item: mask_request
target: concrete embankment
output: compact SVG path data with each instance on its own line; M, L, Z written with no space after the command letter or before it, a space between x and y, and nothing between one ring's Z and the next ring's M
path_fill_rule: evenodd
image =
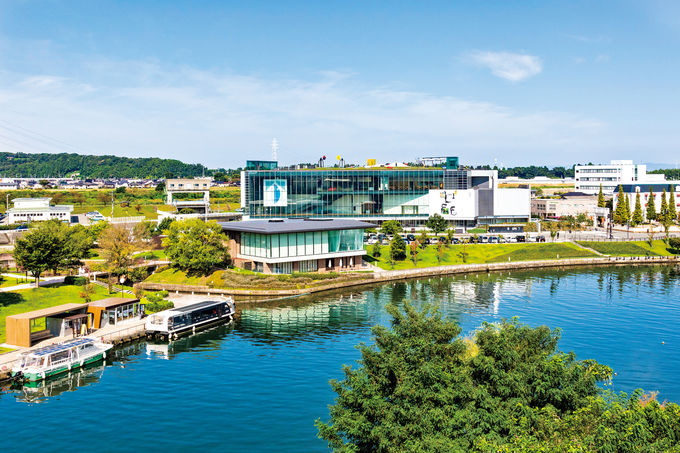
M513 262L453 265L411 269L383 271L370 274L364 279L352 280L304 288L268 290L222 289L196 285L187 285L156 283L143 283L137 284L141 289L153 291L166 291L179 294L227 295L249 301L257 302L281 298L299 296L351 287L411 278L513 270L574 267L583 266L608 266L665 264L680 263L678 257L657 256L659 257L605 257Z

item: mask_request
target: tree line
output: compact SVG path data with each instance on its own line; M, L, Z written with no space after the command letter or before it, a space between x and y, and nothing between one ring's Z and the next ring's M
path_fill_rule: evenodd
M25 153L0 153L0 175L7 177L65 177L78 171L80 178L144 178L151 179L173 177L196 177L204 175L208 176L215 172L225 173L224 169L212 170L200 164L189 164L173 159L149 158L132 158L107 155L98 156L69 153L52 154L46 153L31 154Z

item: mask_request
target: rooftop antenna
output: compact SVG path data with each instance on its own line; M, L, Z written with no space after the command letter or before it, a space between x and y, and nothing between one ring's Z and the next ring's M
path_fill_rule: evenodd
M272 153L272 159L273 161L277 161L278 159L278 152L279 146L278 142L276 138L275 137L272 141L271 145Z

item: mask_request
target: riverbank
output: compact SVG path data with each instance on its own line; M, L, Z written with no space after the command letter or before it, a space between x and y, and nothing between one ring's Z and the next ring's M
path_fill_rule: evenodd
M154 282L137 283L136 287L149 291L167 291L171 293L182 294L228 295L249 302L259 302L259 299L270 300L274 298L280 298L306 295L352 287L412 278L473 273L528 269L572 267L636 265L669 264L680 264L680 257L670 256L651 256L647 257L599 257L564 259L474 264L465 264L397 270L382 271L369 274L364 274L364 278L331 283L308 288L293 289L263 290L228 289L211 287L199 285L183 285Z

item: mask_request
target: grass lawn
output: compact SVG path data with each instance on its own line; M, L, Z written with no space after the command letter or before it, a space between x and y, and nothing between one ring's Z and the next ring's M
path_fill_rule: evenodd
M148 219L157 219L156 207L160 205L143 203L138 203L141 207L139 211L134 207L138 204L132 201L128 207L121 207L118 201L114 207L114 217L144 216ZM103 216L111 216L111 209L110 204L106 205L98 204L84 204L80 205L74 206L74 214L79 214L94 211L99 211Z
M28 282L32 282L33 282L33 278L29 278L27 282L25 279L21 279L21 280L10 277L2 277L2 279L0 282L0 288L11 287L9 286L14 286Z
M594 257L598 255L570 243L529 243L527 244L474 244L465 246L467 257L467 264L492 263L498 262L535 260L563 258L571 258ZM397 262L393 268L396 270L439 266L436 245L430 245L418 255L418 262L416 267L410 259L409 251L407 247L407 259ZM441 265L447 265L464 264L460 254L463 250L463 245L452 245L444 250ZM390 246L381 246L381 257L374 263L384 269L393 269L387 260Z
M142 258L148 260L162 260L166 259L165 251L163 250L152 250L150 251L145 251L134 255L136 259L137 258Z
M79 297L81 290L81 286L69 285L52 285L54 286L43 287L13 292L0 293L0 343L5 343L5 320L6 316L12 315L68 303L84 303L83 299ZM95 300L110 297L106 289L95 285L95 292L92 297ZM44 328L44 321L42 326L36 324L36 329L40 328Z
M650 248L647 241L606 242L592 241L578 241L579 244L593 249L605 255L620 256L666 256L673 255L668 249L667 245L661 240L655 240Z
M167 268L150 275L144 282L151 283L184 284L187 285L207 285L211 282L216 287L223 286L222 275L224 271L220 270L216 271L208 276L189 276L184 272L180 270L171 268Z

